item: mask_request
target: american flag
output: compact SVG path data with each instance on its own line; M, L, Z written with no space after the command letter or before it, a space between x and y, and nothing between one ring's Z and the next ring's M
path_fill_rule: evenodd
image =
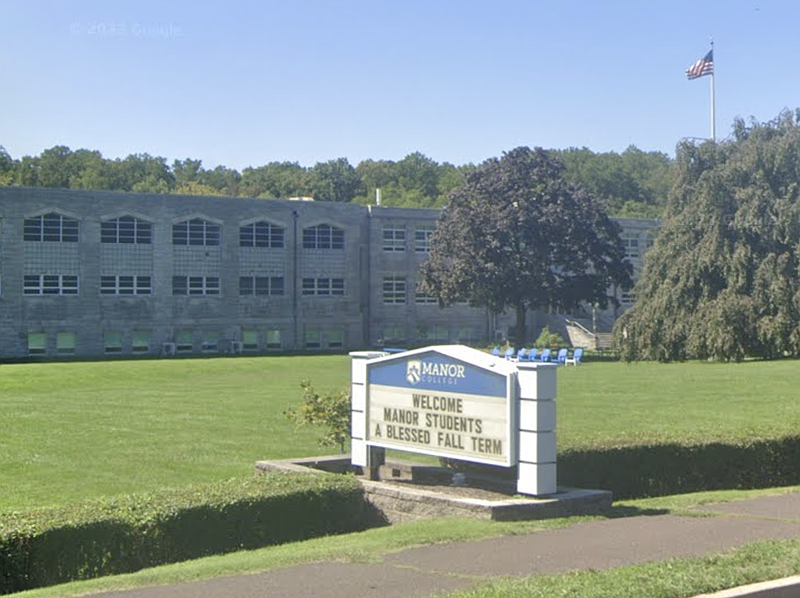
M686 74L689 80L695 79L707 75L713 75L714 70L713 59L713 50L710 50L705 56L686 69Z

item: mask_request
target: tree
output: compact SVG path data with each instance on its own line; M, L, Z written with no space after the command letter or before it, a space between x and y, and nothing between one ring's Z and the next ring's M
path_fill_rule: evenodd
M739 360L748 356L774 358L783 355L800 356L800 136L800 113L785 112L772 122L747 125L741 119L735 122L733 138L719 143L682 143L676 152L677 178L656 244L648 254L642 278L634 290L637 297L636 305L617 322L616 337L624 359L680 360L689 358Z
M605 306L614 298L608 295L611 285L630 285L630 267L625 261L618 227L590 194L565 180L563 164L543 150L520 147L503 154L502 158L488 160L466 175L466 184L450 193L450 201L441 214L432 240L429 258L421 267L422 289L439 298L440 304L449 305L462 299L500 314L508 308L516 309L516 340L521 343L526 339L525 320L527 310L553 308L570 309L585 301Z
M319 201L346 202L352 201L354 197L364 192L363 183L355 169L351 166L346 158L338 158L338 159L316 164L311 171L312 179L312 192L315 199Z
M0 144L0 185L8 185L12 183L14 178L14 174L15 162L5 148Z
M241 191L243 195L250 197L284 198L309 195L311 191L309 181L309 175L306 169L295 162L272 162L263 166L245 168L242 173L241 180Z
M606 202L610 213L617 216L654 218L661 215L672 181L673 163L667 155L659 152L644 152L631 145L621 155L614 152L595 153L586 148L573 148L556 152L566 165L566 179L581 185L596 197Z

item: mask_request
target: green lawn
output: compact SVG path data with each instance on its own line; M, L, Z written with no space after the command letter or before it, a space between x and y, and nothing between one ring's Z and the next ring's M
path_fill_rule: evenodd
M139 492L165 486L177 486L250 474L257 459L284 458L336 452L317 445L318 431L305 428L297 430L282 414L300 400L300 380L307 377L320 389L331 390L349 382L349 358L345 356L321 356L313 357L288 357L28 364L0 365L0 510L67 502L91 496Z
M558 440L560 449L628 445L652 442L688 443L748 438L774 438L797 433L800 429L800 393L796 385L800 377L800 360L784 360L771 362L719 363L692 362L671 364L645 363L632 364L612 363L589 363L584 366L559 368L558 377Z
M307 377L319 390L330 390L349 383L349 360L347 356L215 358L209 359L0 365L0 510L67 502L91 496L136 492L250 474L257 459L294 457L336 452L317 446L318 431L295 428L282 414L300 400L300 380ZM800 360L735 364L644 364L592 363L559 369L558 434L560 450L656 441L683 442L751 437L777 437L800 430L800 401L794 385L800 378Z

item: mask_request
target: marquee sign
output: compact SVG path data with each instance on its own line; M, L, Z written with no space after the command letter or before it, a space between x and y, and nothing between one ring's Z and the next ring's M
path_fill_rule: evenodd
M556 468L556 365L548 363L515 362L464 346L448 345L429 347L390 355L382 352L351 352L351 463L377 472L387 448L506 467L517 466L517 492L538 496L551 495L557 491Z
M368 445L416 452L436 456L506 466L514 465L514 400L516 369L486 354L464 347L439 347L413 351L367 362L366 409L366 441Z

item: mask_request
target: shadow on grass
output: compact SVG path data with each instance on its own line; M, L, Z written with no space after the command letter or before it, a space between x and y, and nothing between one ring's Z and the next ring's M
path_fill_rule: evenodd
M559 485L612 490L615 500L661 496L704 491L735 489L752 489L800 484L800 436L789 436L777 439L755 439L739 443L711 443L699 445L666 444L567 451L559 454L558 471Z
M643 508L627 505L615 505L601 514L606 518L613 519L646 516L653 516L669 514L671 511L665 508Z

